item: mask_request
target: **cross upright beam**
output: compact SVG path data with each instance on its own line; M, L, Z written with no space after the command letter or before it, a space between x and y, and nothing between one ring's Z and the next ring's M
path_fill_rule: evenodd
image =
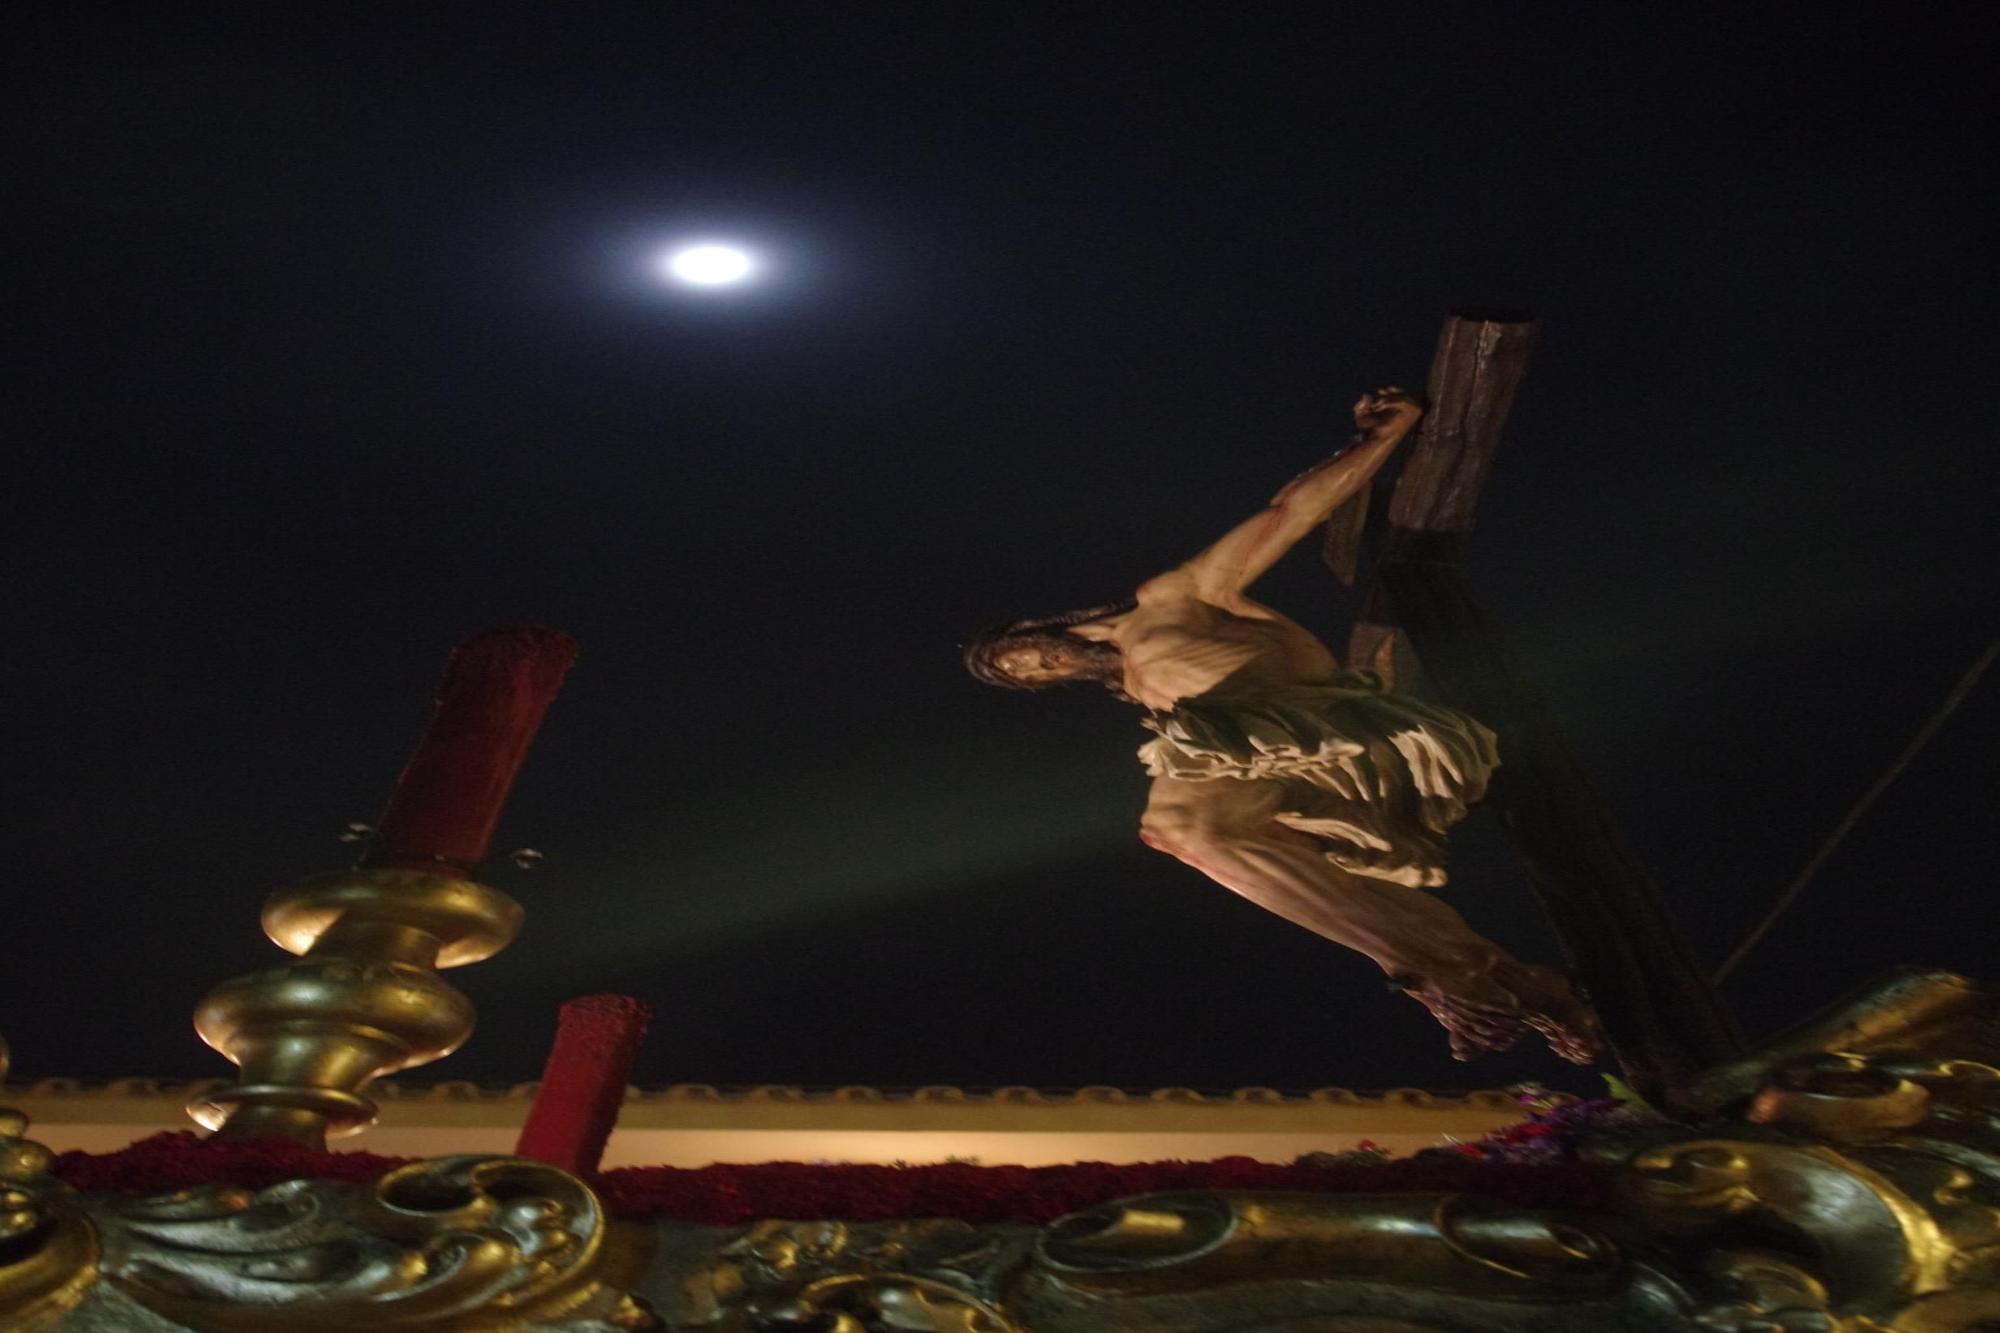
M1384 661L1400 631L1421 663L1428 683L1444 701L1480 719L1498 733L1501 760L1487 797L1507 828L1529 881L1574 975L1596 1006L1626 1079L1655 1100L1699 1071L1740 1055L1741 1042L1715 991L1694 966L1649 877L1631 853L1546 704L1516 668L1458 573L1461 550L1535 339L1536 321L1516 314L1466 313L1446 319L1428 381L1429 408L1395 488L1376 564L1376 581L1350 643L1350 661Z

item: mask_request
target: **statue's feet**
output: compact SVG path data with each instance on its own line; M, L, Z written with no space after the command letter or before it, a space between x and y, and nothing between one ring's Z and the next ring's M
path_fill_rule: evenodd
M1525 1025L1540 1035L1558 1057L1573 1064L1590 1065L1601 1055L1602 1027L1593 1008L1559 971L1537 965L1508 962L1495 969L1496 979L1517 996Z
M1525 1020L1510 998L1488 1000L1413 977L1395 975L1390 981L1425 1007L1446 1030L1453 1059L1463 1062L1513 1047L1526 1030Z
M1559 973L1545 967L1509 962L1495 967L1489 975L1454 982L1404 975L1393 977L1392 982L1426 1007L1447 1031L1452 1056L1461 1061L1512 1048L1529 1030L1540 1035L1559 1058L1586 1066L1598 1055L1601 1032L1595 1014Z

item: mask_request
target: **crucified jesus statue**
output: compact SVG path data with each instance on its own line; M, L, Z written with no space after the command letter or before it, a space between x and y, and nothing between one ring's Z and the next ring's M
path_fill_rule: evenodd
M1466 714L1394 693L1375 671L1344 669L1313 633L1246 595L1250 584L1372 478L1423 412L1411 395L1392 386L1363 396L1354 409L1357 433L1350 446L1290 482L1263 510L1185 563L1146 582L1125 602L1004 625L980 635L965 651L967 668L983 683L1029 691L1075 681L1095 682L1149 712L1143 724L1156 735L1138 752L1152 781L1140 838L1270 911L1369 957L1445 1026L1456 1059L1507 1048L1532 1029L1563 1059L1588 1064L1597 1052L1595 1015L1559 972L1517 960L1472 930L1456 911L1426 891L1445 883L1446 833L1481 796L1499 760L1493 732Z

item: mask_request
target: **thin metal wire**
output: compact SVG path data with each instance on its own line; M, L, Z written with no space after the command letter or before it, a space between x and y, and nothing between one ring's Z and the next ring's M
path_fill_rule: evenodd
M1711 981L1719 985L1763 938L1782 914L1793 904L1826 861L1870 807L1890 787L1966 697L2000 653L2000 640L1994 641L1960 679L1945 700L1881 777L1862 795L1802 869L1769 912L1715 971Z

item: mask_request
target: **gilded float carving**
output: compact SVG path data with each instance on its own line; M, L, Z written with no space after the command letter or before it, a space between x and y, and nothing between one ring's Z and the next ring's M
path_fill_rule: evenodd
M97 1279L98 1244L96 1231L73 1192L46 1174L52 1158L46 1147L25 1138L26 1117L0 1106L0 1328L30 1331L52 1328L80 1302ZM8 1060L4 1042L0 1042L0 1080L4 1080Z
M1683 1135L1633 1152L1617 1180L1622 1208L1647 1231L1682 1247L1711 1248L1694 1288L1706 1297L1697 1326L1716 1329L1959 1330L2000 1322L2000 1075L1992 1063L1996 1035L1992 997L1960 976L1906 969L1881 979L1823 1016L1730 1066L1708 1072L1681 1095L1683 1105L1719 1118L1708 1135Z
M691 1306L674 1327L728 1333L892 1333L1026 1333L997 1306L997 1280L1018 1260L1028 1236L987 1233L961 1222L931 1221L859 1225L837 1222L760 1222L721 1246L687 1286Z
M596 1197L580 1180L541 1164L512 1158L450 1157L397 1168L370 1186L296 1179L256 1193L216 1186L106 1206L104 1275L138 1303L190 1326L207 1329L353 1329L361 1327L648 1329L660 1326L642 1302L602 1282L608 1224Z
M1623 1267L1618 1246L1592 1229L1547 1213L1505 1208L1462 1195L1351 1195L1186 1192L1138 1197L1057 1221L1037 1248L1038 1267L1045 1276L1080 1291L1158 1293L1201 1290L1232 1282L1312 1281L1383 1278L1438 1293L1507 1298L1603 1293L1615 1286Z
M1125 1198L1038 1227L914 1219L866 1223L770 1220L735 1228L610 1223L585 1183L541 1164L506 1158L447 1158L397 1169L369 1186L300 1179L260 1192L214 1188L148 1198L78 1200L44 1175L48 1154L18 1138L18 1119L0 1124L0 1327L122 1329L91 1303L136 1302L156 1326L196 1329L517 1328L758 1333L1602 1333L1608 1330L1688 1330L1697 1333L1963 1333L2000 1326L2000 1027L1991 995L1961 978L1909 971L1887 978L1813 1023L1680 1090L1681 1122L1582 1143L1607 1192L1601 1208L1524 1209L1464 1194L1177 1192Z

